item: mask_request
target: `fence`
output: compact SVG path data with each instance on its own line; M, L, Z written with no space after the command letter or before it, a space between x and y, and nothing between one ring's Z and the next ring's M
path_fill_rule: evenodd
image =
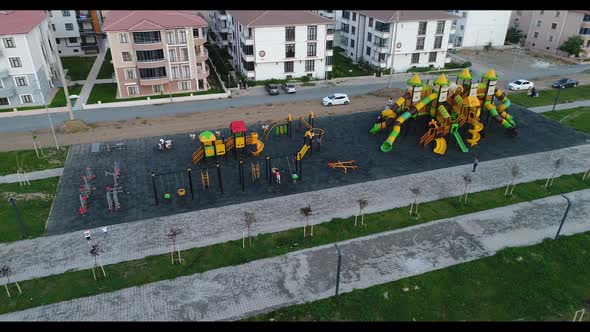
M176 97L172 97L172 101L168 98L151 99L147 100L124 101L108 103L92 104L83 104L83 110L92 109L106 108L117 107L124 107L146 105L151 105L171 103L203 100L217 99L228 98L231 94L223 87L226 92L222 93L191 96Z

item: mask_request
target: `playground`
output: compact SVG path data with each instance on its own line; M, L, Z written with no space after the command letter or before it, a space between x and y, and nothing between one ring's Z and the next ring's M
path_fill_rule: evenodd
M437 107L427 108L432 117L408 117L378 110L350 115L315 117L311 114L303 118L279 119L272 123L244 123L238 119L229 122L225 128L212 128L208 131L100 143L72 145L47 226L48 235L101 226L165 216L196 210L210 208L364 182L464 164L468 172L475 156L484 161L552 150L588 143L590 137L515 105L501 107L497 111L491 106L474 109L459 109L456 117L452 104L446 112ZM423 93L427 98L436 92L450 98L456 89L436 91L436 87ZM506 97L501 93L494 93L500 103ZM509 130L515 121L519 134ZM465 105L469 107L471 100L465 96ZM417 105L416 98L405 98ZM463 145L456 136L465 138ZM489 86L484 86L481 91L489 91ZM417 114L425 114L415 107ZM401 96L391 96L395 100Z

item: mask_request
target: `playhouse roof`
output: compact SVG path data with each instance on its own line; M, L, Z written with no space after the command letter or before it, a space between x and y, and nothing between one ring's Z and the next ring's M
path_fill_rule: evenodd
M414 74L407 82L408 85L413 86L422 86L423 84L418 75L419 74Z
M469 107L477 107L481 106L481 103L478 97L476 96L470 96L464 99L464 103Z
M491 68L488 72L483 75L484 80L485 79L494 81L498 79L498 78L494 70L492 69Z
M458 76L459 79L466 80L472 80L472 77L470 73L469 68L465 68Z
M246 132L247 129L244 120L239 120L235 121L232 121L230 124L230 128L232 133L245 132Z
M434 85L444 86L448 86L449 84L448 80L447 80L445 75L443 74L441 74L434 82L433 81Z
M203 131L199 136L199 141L202 143L214 142L216 139L215 135L210 131Z

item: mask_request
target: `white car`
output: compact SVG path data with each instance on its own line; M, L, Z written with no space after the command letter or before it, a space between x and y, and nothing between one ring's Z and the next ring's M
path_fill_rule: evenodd
M522 90L528 90L528 89L533 87L534 85L532 82L522 79L515 81L508 84L508 89L511 90L515 91Z
M286 83L282 85L282 89L287 93L296 93L296 88L294 84L292 83Z
M322 103L324 106L341 105L346 105L350 102L349 98L346 94L340 93L335 93L331 95L324 98L323 97Z

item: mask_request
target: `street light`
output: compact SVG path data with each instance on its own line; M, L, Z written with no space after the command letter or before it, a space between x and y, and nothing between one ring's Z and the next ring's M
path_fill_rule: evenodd
M394 31L394 36L392 46L391 63L389 79L388 84L388 88L391 88L392 86L393 69L394 61L393 61L395 50L397 46L396 44L397 30L397 25L398 27L397 19L395 24ZM399 19L399 13L398 15L398 21Z
M8 197L8 202L12 204L12 205L15 210L16 217L20 227L22 236L23 239L27 238L27 236L25 228L23 222L21 218L17 207L15 203L15 201L12 197Z
M53 136L56 147L57 150L61 149L60 148L57 138L52 121L44 95L42 90L40 84L39 80L35 80L37 83L38 89L34 90L34 92L39 92L40 94L49 120L50 126Z

